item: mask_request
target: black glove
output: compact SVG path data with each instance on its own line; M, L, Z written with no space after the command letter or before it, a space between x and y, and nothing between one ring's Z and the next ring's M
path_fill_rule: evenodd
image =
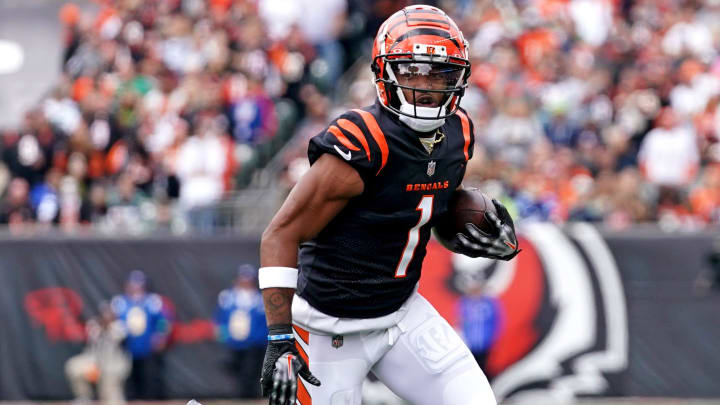
M465 227L468 234L458 233L456 237L455 245L453 250L470 257L484 257L492 259L503 260L508 261L515 257L520 251L515 233L514 225L513 221L506 208L494 198L492 201L497 211L497 215L491 212L485 212L486 219L495 229L492 234L484 232L472 223L467 223Z
M275 363L275 367L272 381L273 383L270 394L270 405L294 405L296 400L297 392L297 374L302 367L301 358L297 357L293 354L288 352L280 356Z
M319 387L320 381L309 371L309 367L297 351L291 325L287 324L269 326L269 339L264 360L260 382L263 396L270 396L270 405L294 405L296 396L298 374L309 383ZM273 341L273 337L280 338Z

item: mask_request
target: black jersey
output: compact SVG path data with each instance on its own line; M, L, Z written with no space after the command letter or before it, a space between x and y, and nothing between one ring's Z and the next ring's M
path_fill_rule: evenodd
M336 317L369 318L386 315L398 309L410 295L420 277L420 272L434 221L446 211L451 194L460 184L473 149L473 125L462 110L446 120L439 132L445 135L429 155L418 138L418 133L403 124L376 102L373 106L349 111L333 121L325 131L311 139L308 152L311 165L324 153L330 153L347 162L357 170L364 182L364 193L351 199L344 209L311 241L301 244L299 254L299 276L297 293L320 311Z

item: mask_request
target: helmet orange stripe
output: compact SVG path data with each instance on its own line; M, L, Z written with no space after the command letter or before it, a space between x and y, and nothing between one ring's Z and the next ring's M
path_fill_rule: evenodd
M405 22L412 23L417 23L412 25L420 26L425 25L437 25L447 29L452 26L450 24L447 20L435 18L408 18L405 20L401 20L396 22L389 27L388 32L392 32L394 28L396 28L402 24L407 23ZM429 23L427 24L421 24L423 23Z
M370 152L368 143L366 138L362 132L359 127L352 122L346 119L340 119L336 122L340 125L340 127L349 132L357 139L359 140L363 147L366 153L369 162L371 159Z
M385 137L376 120L374 116L368 112L358 109L351 110L358 113L362 118L366 125L370 131L373 138L378 145L381 151L381 166L377 173L378 175L382 169L383 169L387 162L389 152L387 143Z
M438 36L452 42L457 48L461 47L457 40L450 35L447 31L435 28L429 28L422 27L409 30L397 38L395 40L389 51L390 51L400 44L403 40L420 35L427 35Z
M349 139L344 135L340 129L335 126L330 126L327 131L331 133L348 149L354 151L360 150L360 148L351 143Z
M466 162L469 159L468 150L470 142L470 127L469 120L466 114L462 111L458 109L457 114L461 119L463 135L464 139L464 147L463 149Z

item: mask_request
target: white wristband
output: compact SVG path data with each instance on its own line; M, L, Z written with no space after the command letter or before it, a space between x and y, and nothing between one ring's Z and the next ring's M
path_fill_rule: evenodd
M263 289L276 287L277 288L290 288L294 289L297 287L298 269L287 267L261 267L258 272L259 289Z

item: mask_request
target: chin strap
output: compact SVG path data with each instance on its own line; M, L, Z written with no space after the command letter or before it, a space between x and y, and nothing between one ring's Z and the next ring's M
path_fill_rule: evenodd
M404 123L411 128L419 132L430 132L440 127L445 123L445 119L430 119L430 117L436 117L444 113L444 107L438 107L434 108L430 107L415 107L411 105L403 103L400 108L400 111L407 114L413 114L417 113L417 117L429 117L427 118L419 118L407 116L408 115L398 114L400 121Z
M399 116L400 121L404 123L408 126L416 131L421 132L429 132L434 130L440 127L445 123L445 119L435 120L425 119L421 119L400 115Z
M406 102L400 91L401 99L400 112L405 114L398 114L400 121L404 123L414 130L421 132L430 132L442 126L445 122L445 118L437 119L433 119L431 118L444 115L446 108L444 105L439 107L417 107ZM407 115L415 115L415 117L409 116Z

